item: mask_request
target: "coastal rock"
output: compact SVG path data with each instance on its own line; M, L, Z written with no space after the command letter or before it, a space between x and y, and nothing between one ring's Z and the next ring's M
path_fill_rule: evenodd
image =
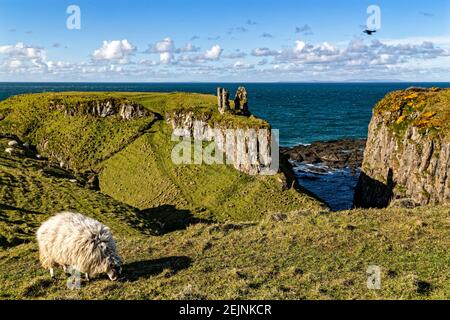
M130 120L149 116L150 112L142 106L136 103L122 99L110 98L110 99L79 102L73 105L71 105L54 100L50 100L50 109L64 111L65 114L69 116L84 115L90 115L103 118L113 116L117 116L124 120Z
M302 162L313 164L323 164L332 169L338 169L349 168L353 170L360 168L362 163L366 141L365 139L342 139L344 140L324 141L315 142L309 145L300 145L290 148L281 148L280 152L289 156L290 161Z
M166 117L173 130L174 135L180 137L192 137L196 140L207 141L215 141L218 150L223 153L223 161L233 165L235 169L251 175L262 174L272 174L272 170L271 166L272 162L271 151L270 147L271 136L263 134L256 129L253 131L246 131L247 128L238 128L217 123L209 123L210 119L196 115L191 111L184 111L182 112L174 112ZM262 128L264 133L270 132L269 128ZM252 157L248 154L258 155L258 157ZM229 141L233 139L233 143L224 143ZM234 136L229 136L231 132Z
M355 193L354 202L354 207L386 207L391 203L396 206L400 205L410 207L420 205L450 203L450 180L449 176L450 156L450 90L412 88L408 90L392 92L376 105L369 127L368 138L361 173Z
M236 92L234 101L235 109L239 110L245 115L249 115L248 102L248 96L247 91L244 86L240 86L237 90Z

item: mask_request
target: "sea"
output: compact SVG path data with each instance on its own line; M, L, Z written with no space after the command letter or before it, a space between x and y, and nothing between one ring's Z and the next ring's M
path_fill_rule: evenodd
M315 141L326 141L347 138L366 138L368 125L372 114L372 107L389 92L414 86L421 87L450 87L450 83L408 83L404 82L392 83L259 83L35 83L0 83L0 101L15 94L66 91L123 91L146 92L171 92L176 91L215 94L218 86L229 89L231 99L238 86L244 85L248 92L249 109L254 114L270 122L273 129L280 129L280 146L290 147L302 144L309 144ZM328 203L332 210L346 210L352 207L354 189L358 178L358 172L353 172L349 169L335 170L328 168L322 164L314 164L314 166L320 166L322 170L312 170L312 164L294 163L294 171L300 184Z

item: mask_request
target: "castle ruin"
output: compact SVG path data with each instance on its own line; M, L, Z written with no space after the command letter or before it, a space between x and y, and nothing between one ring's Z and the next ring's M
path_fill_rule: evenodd
M244 115L249 115L248 102L247 96L248 96L246 89L241 85L237 90L235 95L234 102L234 110L240 112ZM231 109L229 101L229 92L225 88L217 87L218 108L219 112L223 114Z

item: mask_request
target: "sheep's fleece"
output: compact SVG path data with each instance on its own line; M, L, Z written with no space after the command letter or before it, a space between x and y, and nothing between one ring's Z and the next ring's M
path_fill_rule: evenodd
M120 277L122 260L116 251L116 245L110 230L108 227L93 219L85 216L79 213L66 211L59 213L45 221L37 231L37 238L40 254L40 260L44 268L50 269L50 273L53 277L53 267L60 266L64 268L70 267L80 272L85 273L87 280L91 276L106 272L111 280L116 280Z

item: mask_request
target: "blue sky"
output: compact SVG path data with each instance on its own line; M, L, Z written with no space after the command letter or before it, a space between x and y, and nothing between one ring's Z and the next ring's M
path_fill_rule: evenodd
M64 1L0 0L0 81L320 81L379 80L450 81L450 0L416 1L399 0L379 1L351 0L335 1L323 0L195 1L168 0L164 1ZM377 5L381 10L380 29L372 36L365 35L362 31L368 17L367 11L368 5ZM81 10L80 29L70 30L65 26L68 15L65 11L69 5L77 5Z

